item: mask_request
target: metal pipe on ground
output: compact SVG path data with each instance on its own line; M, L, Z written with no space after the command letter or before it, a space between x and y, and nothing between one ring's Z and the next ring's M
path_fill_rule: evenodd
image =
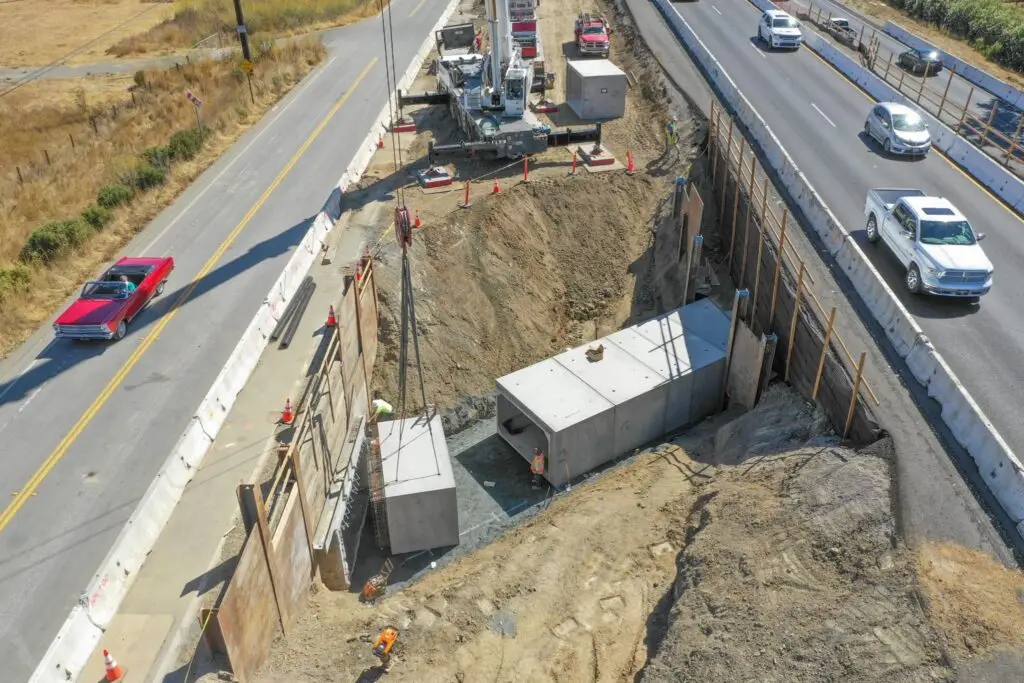
M270 341L275 341L279 339L284 330L291 318L297 304L300 295L308 283L312 283L312 276L307 275L302 282L292 299L286 307L281 317L277 323L269 338Z
M300 288L295 297L296 305L291 318L278 346L280 350L288 347L293 339L299 324L315 290L317 284L310 278L303 281L304 290Z

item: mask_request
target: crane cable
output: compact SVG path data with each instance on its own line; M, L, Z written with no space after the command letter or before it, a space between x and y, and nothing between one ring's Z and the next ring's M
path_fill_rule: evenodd
M401 132L396 130L400 112L396 102L397 96L398 78L394 53L394 34L391 19L391 1L384 7L384 0L378 0L382 25L385 74L388 96L388 110L391 121L390 132L392 147L393 164L396 176L404 165L401 153ZM405 208L405 198L404 183L400 183L396 191L396 203L400 208ZM390 60L388 46L390 34Z

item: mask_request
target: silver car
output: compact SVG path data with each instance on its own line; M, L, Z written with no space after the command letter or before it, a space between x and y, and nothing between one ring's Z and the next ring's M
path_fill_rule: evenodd
M915 156L926 156L932 145L930 134L925 122L919 113L907 106L892 102L882 102L873 107L865 122L864 129L865 133L879 142L887 154Z

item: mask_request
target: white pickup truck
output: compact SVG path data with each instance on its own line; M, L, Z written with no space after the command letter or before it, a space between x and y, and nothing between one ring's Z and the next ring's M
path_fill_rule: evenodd
M873 189L868 192L865 208L867 240L872 243L884 242L905 268L905 286L911 294L927 293L939 296L965 298L975 302L991 289L994 268L978 243L985 238L985 233L975 233L971 225L955 206L945 198L929 196L918 189Z

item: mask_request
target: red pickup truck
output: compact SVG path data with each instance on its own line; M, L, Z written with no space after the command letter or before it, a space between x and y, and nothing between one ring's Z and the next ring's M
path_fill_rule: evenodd
M594 55L606 58L610 55L610 41L611 29L606 19L600 15L593 15L589 13L581 12L576 19L575 25L576 45L581 56L589 56Z
M162 293L174 266L174 261L172 257L144 258L122 258L106 271L100 279L85 283L77 300L57 318L53 326L56 338L121 340L126 334L127 326L150 301L154 297Z

